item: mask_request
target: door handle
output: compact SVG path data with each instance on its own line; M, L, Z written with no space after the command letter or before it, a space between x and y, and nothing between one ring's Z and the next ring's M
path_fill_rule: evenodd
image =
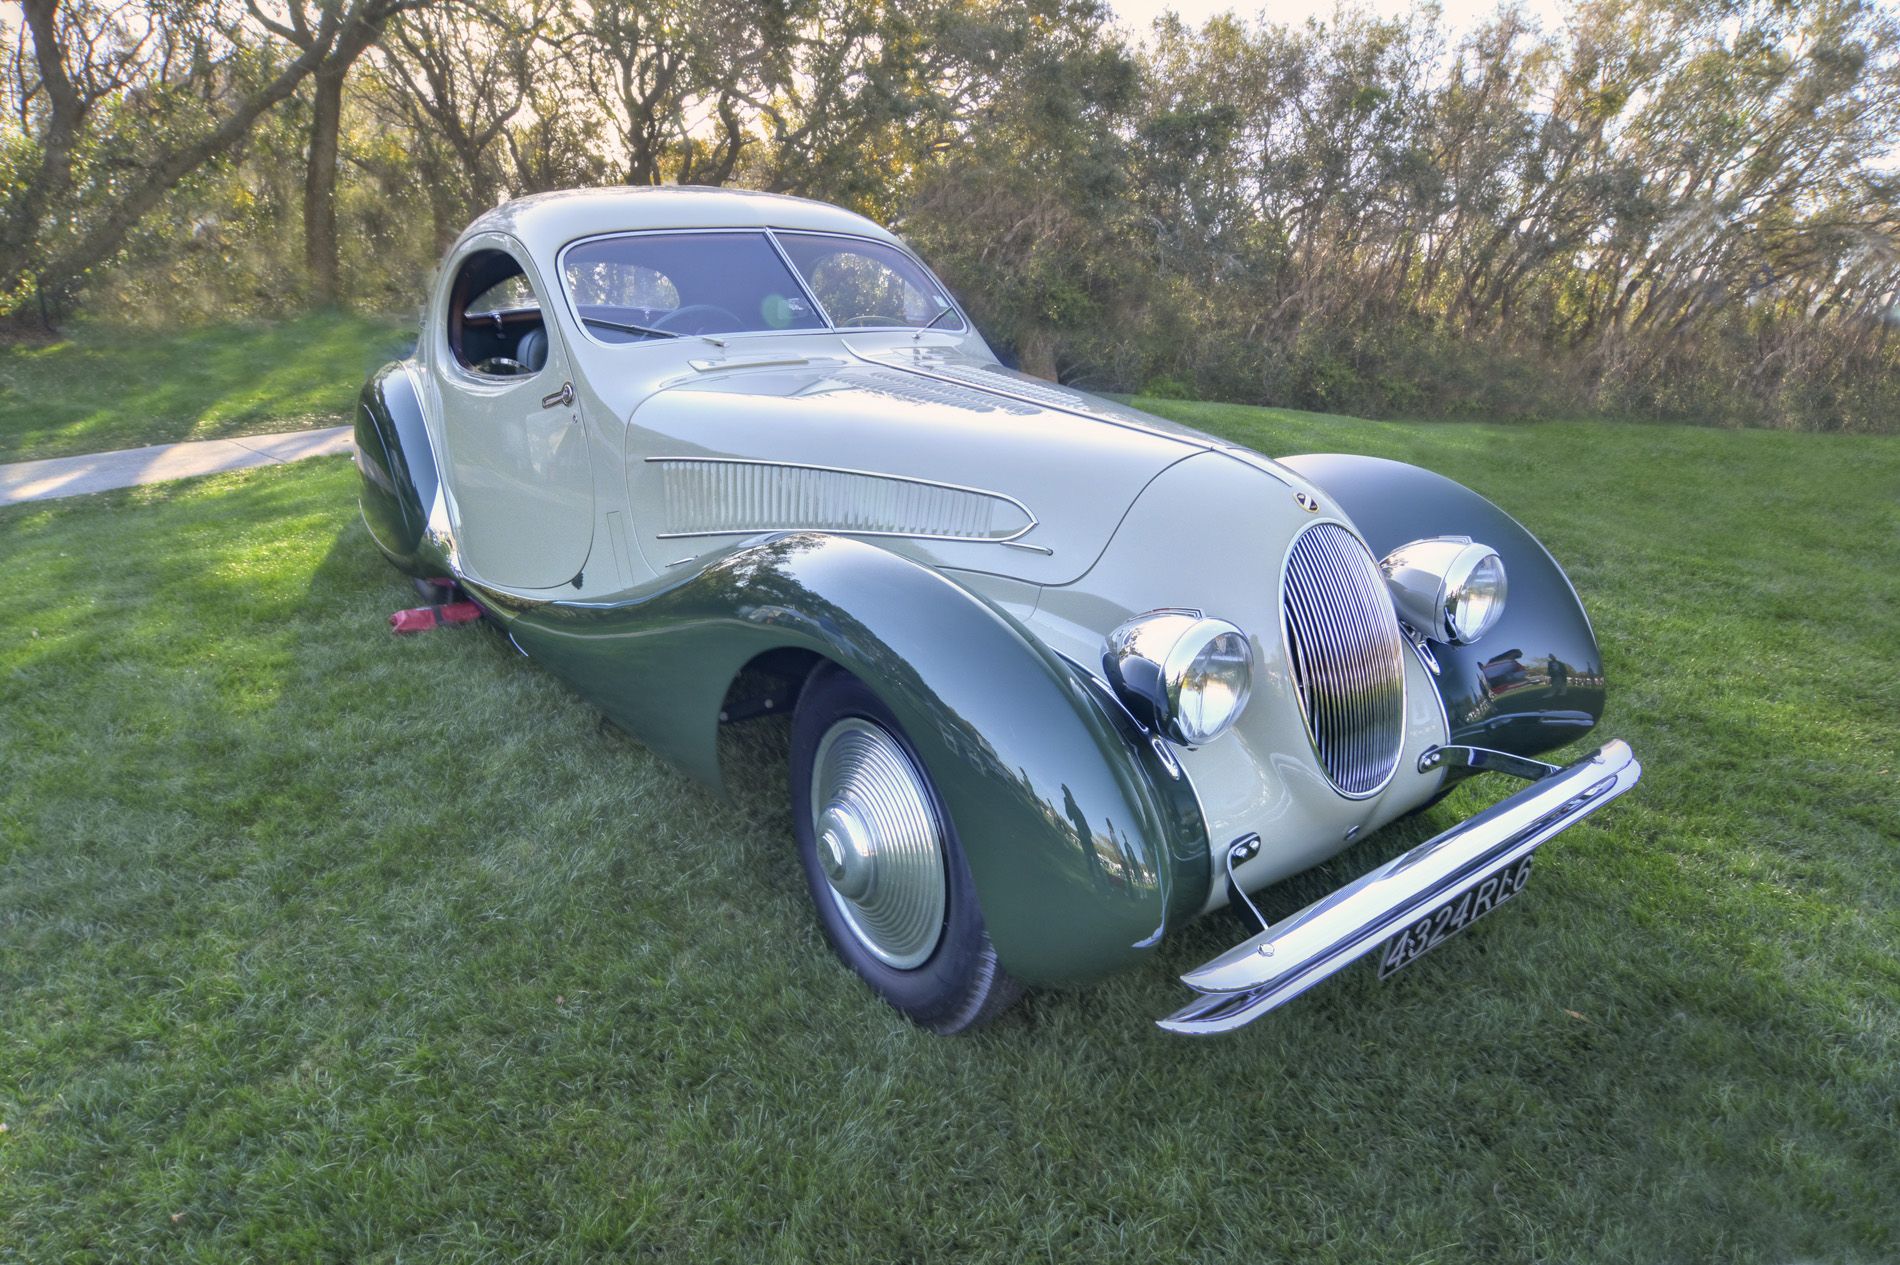
M563 384L560 390L542 398L541 405L544 409L554 407L558 405L571 407L574 401L575 393L571 381Z

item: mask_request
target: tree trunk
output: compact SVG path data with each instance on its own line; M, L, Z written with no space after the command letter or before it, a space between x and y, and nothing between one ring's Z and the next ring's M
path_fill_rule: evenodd
M1054 339L1049 331L1039 326L1028 326L1019 335L1017 350L1021 372L1052 382L1058 381L1054 353Z
M428 193L433 233L434 251L437 257L443 255L472 217L455 193L455 182L451 179L447 163L434 144L424 144L413 153L415 172L421 178ZM478 195L475 206L484 206Z
M58 0L22 0L24 20L32 34L41 85L50 107L39 168L22 183L19 198L0 219L0 276L9 281L32 267L32 246L39 240L46 208L66 193L72 184L73 152L90 107L74 84L66 68L67 51L59 39Z
M290 64L263 90L245 99L216 129L181 148L158 156L141 180L129 184L129 191L101 217L71 250L39 269L39 287L59 298L92 268L102 264L118 251L132 230L159 202L167 192L209 160L229 151L248 134L258 116L290 95L320 60L322 50L313 48ZM0 274L0 281L12 281L14 273Z
M343 87L349 68L348 62L338 66L323 66L313 77L315 86L304 199L305 263L314 306L333 306L337 301L339 286L339 256L335 196L339 156L340 119Z

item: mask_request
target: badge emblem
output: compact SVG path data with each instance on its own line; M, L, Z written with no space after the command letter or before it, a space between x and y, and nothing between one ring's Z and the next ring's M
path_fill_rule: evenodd
M1304 491L1296 492L1296 501L1309 512L1319 512L1320 504L1317 498Z

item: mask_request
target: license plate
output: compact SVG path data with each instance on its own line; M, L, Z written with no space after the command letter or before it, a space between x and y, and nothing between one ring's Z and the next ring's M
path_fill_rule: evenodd
M1379 978L1383 980L1521 892L1529 878L1533 855L1528 855L1487 876L1476 885L1421 917L1386 943L1380 962Z

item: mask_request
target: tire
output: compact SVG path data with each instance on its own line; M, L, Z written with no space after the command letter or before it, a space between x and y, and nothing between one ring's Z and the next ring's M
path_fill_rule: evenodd
M973 880L949 816L921 759L889 709L854 675L826 664L809 677L794 713L790 773L793 814L800 858L820 921L837 954L889 1004L928 1031L948 1035L973 1029L1004 1011L1022 994L1022 986L1001 965L985 928Z

